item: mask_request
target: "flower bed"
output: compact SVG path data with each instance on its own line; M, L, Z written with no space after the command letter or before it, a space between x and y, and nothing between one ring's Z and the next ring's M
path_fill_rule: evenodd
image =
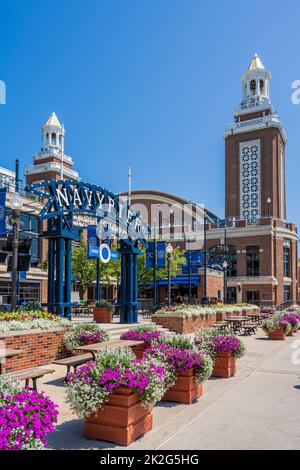
M100 343L109 340L109 334L104 330L100 329L98 325L93 323L84 323L82 324L77 324L72 327L72 330L67 332L64 337L64 344L67 350L72 353L76 353L75 348L81 346L88 345L86 344Z
M281 322L286 322L290 324L291 326L290 333L289 331L288 336L293 336L293 333L299 330L300 328L300 316L295 314L284 314L281 318Z
M132 347L132 350L135 354L138 359L141 359L146 348L150 346L152 342L160 338L162 333L158 330L156 330L152 327L143 326L132 329L125 332L121 335L120 339L125 340L129 340L142 341L145 343L138 346Z
M152 428L152 418L151 409L157 401L161 399L165 391L165 369L163 364L157 360L149 361L145 360L141 361L135 360L135 356L129 348L122 348L112 351L106 351L98 355L96 362L92 362L77 368L75 372L69 374L67 380L67 401L70 405L72 410L79 416L85 418L84 431L84 436L90 439L108 440L121 445L128 445L138 437Z
M241 306L207 307L184 305L162 309L152 315L152 321L177 333L186 334L192 333L202 328L207 328L217 321L226 318L230 315L246 315L249 313L256 313L260 310L255 306Z
M34 450L43 448L47 444L46 435L54 430L53 426L57 421L58 412L57 407L45 394L30 390L22 390L18 383L11 380L4 376L0 376L0 450Z
M214 362L213 376L228 378L236 374L236 359L242 357L245 353L245 347L242 341L230 332L230 330L226 333L221 335L215 330L208 330L206 333L200 332L195 339L195 343L200 350L205 350L210 356Z
M143 356L149 360L157 359L165 364L166 372L166 384L167 390L164 396L164 400L169 401L174 401L187 404L191 404L194 400L202 395L202 383L212 374L212 359L204 352L199 352L194 349L194 346L190 339L179 337L175 337L167 340L162 339L156 344L147 349Z
M291 330L291 325L289 322L282 320L282 314L276 314L262 323L262 328L265 333L268 334L268 338L272 340L284 340Z

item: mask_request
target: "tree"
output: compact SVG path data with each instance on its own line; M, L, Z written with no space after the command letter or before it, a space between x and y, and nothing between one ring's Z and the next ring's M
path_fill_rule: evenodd
M76 281L78 286L80 299L83 300L85 292L89 286L91 286L96 279L97 275L96 270L96 261L88 258L87 254L88 248L87 243L82 236L80 242L75 246L73 246L72 253L72 274L76 276Z
M141 293L146 287L149 281L151 282L153 281L154 271L153 269L146 268L146 252L147 251L143 250L143 254L138 256L138 273L139 293ZM183 252L178 245L173 251L171 258L171 276L176 276L181 266L186 264L186 259L183 254ZM168 277L167 258L166 261L166 268L157 268L156 272L157 280Z

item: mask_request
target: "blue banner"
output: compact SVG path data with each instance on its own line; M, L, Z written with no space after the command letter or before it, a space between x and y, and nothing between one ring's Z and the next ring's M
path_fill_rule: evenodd
M146 268L148 268L149 269L154 267L155 246L155 242L148 242L147 246L146 255Z
M96 234L96 227L89 227L87 231L88 254L88 258L95 259L99 259L99 242L98 238Z
M111 261L118 261L119 259L119 252L116 250L111 250Z
M158 241L157 244L157 268L165 268L166 264L166 242L164 241Z
M6 198L6 188L0 188L0 236L6 235L6 210L5 206Z
M191 272L192 274L196 274L198 273L198 269L203 265L203 253L199 251L195 251L191 252L188 252L184 254L185 257L187 261L185 265L182 266L182 274L189 274L189 262L191 267Z

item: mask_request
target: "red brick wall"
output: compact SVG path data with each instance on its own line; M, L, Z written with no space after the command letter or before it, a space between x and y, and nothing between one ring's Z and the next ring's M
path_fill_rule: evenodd
M163 315L165 316L157 315L152 315L152 321L162 326L167 328L171 331L178 333L186 334L194 332L201 328L205 328L216 322L216 314L214 313L207 318L199 316L191 317L184 317L172 315Z
M66 331L65 329L59 328L48 330L30 330L18 332L0 333L0 348L19 349L23 351L21 355L6 360L3 364L3 371L8 372L49 364L56 359L67 357L68 354L63 345L63 337Z

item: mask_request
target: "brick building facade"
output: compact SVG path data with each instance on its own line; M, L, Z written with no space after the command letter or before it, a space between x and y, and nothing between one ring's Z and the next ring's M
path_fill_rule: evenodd
M202 249L212 267L222 270L222 260L212 257L218 246L227 260L227 300L233 302L253 302L261 305L291 303L298 301L298 238L296 226L286 220L285 148L287 140L285 130L270 101L270 87L271 73L266 70L259 57L255 54L247 71L242 77L242 101L234 112L234 122L228 125L224 134L225 146L225 219L221 219L206 209L206 251L200 239L193 249ZM176 230L173 219L176 204L190 204L191 220L187 223L183 220L179 229L189 233L192 237L199 230L204 231L204 222L202 216L202 228L193 227L194 220L199 221L192 203L177 196L151 190L138 190L132 192L131 198L137 209L143 210L143 204L149 212L151 204L160 204L161 210L155 209L156 213L148 222L153 226L155 217L159 226L170 227L170 241Z

